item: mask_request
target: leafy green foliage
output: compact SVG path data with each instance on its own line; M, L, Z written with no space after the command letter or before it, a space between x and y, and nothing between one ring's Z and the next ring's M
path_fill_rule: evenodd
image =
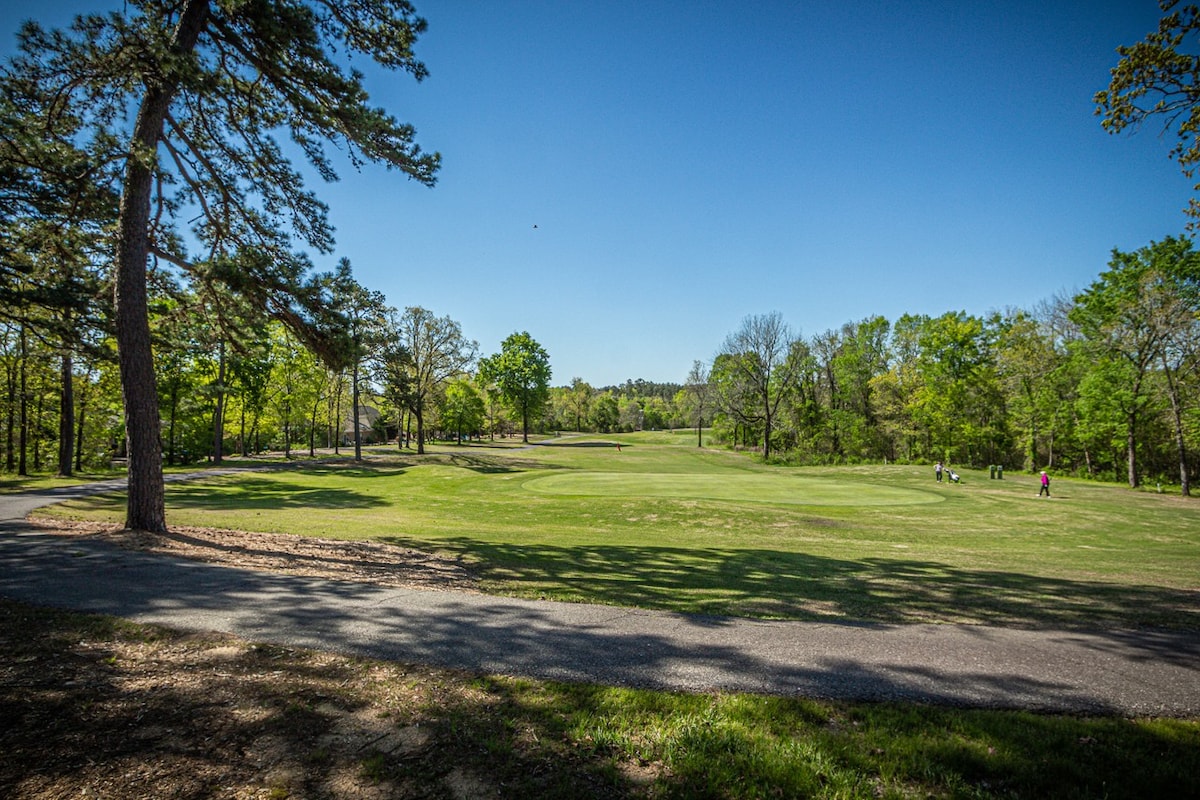
M1129 484L1138 486L1137 449L1140 422L1150 401L1152 369L1159 365L1168 383L1172 407L1178 412L1179 402L1177 375L1182 365L1195 363L1200 342L1200 254L1194 253L1191 240L1169 237L1130 254L1114 250L1109 267L1087 290L1077 296L1070 316L1084 333L1087 352L1102 362L1119 362L1123 378L1112 393L1124 418ZM1176 413L1176 429L1182 483L1187 494L1188 469L1179 417Z
M1149 33L1144 41L1117 49L1121 61L1112 69L1109 87L1097 93L1094 98L1104 129L1114 134L1156 119L1161 120L1165 133L1174 135L1176 141L1170 152L1187 177L1193 177L1200 160L1200 54L1197 49L1200 32L1200 8L1194 5L1181 5L1178 0L1161 0L1160 5L1165 14L1155 32ZM1188 211L1194 226L1200 217L1200 201L1192 198Z
M481 378L497 387L503 401L522 418L523 439L527 442L530 429L530 420L548 400L551 371L548 352L526 332L518 332L510 335L502 342L500 352L481 360L479 366Z
M449 383L446 388L445 397L441 405L441 423L447 430L455 432L460 443L465 435L481 430L484 419L484 400L469 380L460 379Z
M395 339L393 346L398 348L389 359L388 369L395 372L390 378L396 396L416 416L418 453L424 453L425 439L425 412L448 381L465 373L474 364L479 343L467 339L462 332L460 324L447 316L439 318L425 308L414 306L406 309L402 316L393 315L389 336ZM455 424L449 427L459 432L476 430L482 423L482 400L478 408L468 401L468 387L460 387L455 400Z
M0 80L6 131L21 125L52 133L51 143L76 142L91 163L113 165L109 171L92 170L89 179L108 178L107 192L122 196L115 217L115 316L130 452L129 525L152 530L164 530L158 418L147 294L148 257L174 266L191 280L218 280L249 297L330 359L337 349L323 340L340 326L321 323L320 282L306 278L307 260L293 249L292 234L321 252L331 251L333 241L323 205L286 158L275 137L284 130L322 177L331 181L336 175L325 152L326 142L344 149L353 163L378 162L426 185L433 185L440 157L420 151L411 128L370 104L361 73L342 65L362 55L388 69L406 71L418 80L426 74L411 48L425 24L404 0L372 0L331 4L286 0L240 2L136 0L117 13L79 17L69 31L47 31L31 22L20 31L20 53ZM74 157L65 147L34 147L13 136L18 152L29 156L17 173L21 198L70 195L70 188L42 192L39 186L62 184L63 166ZM199 259L188 255L177 227L190 216L192 236L206 252ZM239 252L238 269L228 269L222 258Z

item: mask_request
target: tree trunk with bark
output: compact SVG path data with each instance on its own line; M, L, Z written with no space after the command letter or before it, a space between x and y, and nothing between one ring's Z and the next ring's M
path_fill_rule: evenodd
M147 302L147 267L151 200L154 183L153 163L167 113L178 84L178 77L169 73L148 88L137 115L126 165L118 217L115 299L117 339L129 453L126 528L156 532L166 532L164 486L162 470L159 414ZM208 0L186 0L171 48L177 55L191 54L208 19Z
M1166 378L1171 405L1176 447L1179 464L1181 484L1181 495L1190 497L1190 483L1187 459L1187 453L1181 407L1181 402L1179 389L1171 368L1164 355L1162 359L1163 371Z
M223 464L224 416L226 393L225 381L226 377L226 347L224 339L221 339L218 345L218 371L215 395L215 405L213 421L213 445L212 449L213 463L217 465Z
M352 407L355 461L362 461L361 442L361 432L359 384L358 364L356 360L352 369Z
M59 434L58 471L59 476L69 477L73 475L74 449L74 412L73 367L72 357L69 351L64 351L61 358L61 372Z
M88 386L90 379L90 369L85 375L85 379L81 386L78 404L78 412L76 421L75 467L76 471L83 471L83 458L85 427L88 401Z
M28 411L28 383L27 368L28 352L26 327L23 321L20 326L19 341L19 413L17 474L21 476L28 476L27 453L29 428Z

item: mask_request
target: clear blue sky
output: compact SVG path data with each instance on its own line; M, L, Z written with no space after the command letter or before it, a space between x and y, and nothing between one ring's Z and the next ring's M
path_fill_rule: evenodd
M632 378L682 382L694 359L709 360L745 316L777 311L805 337L869 316L1027 308L1055 293L1083 289L1106 267L1112 249L1132 250L1183 231L1189 189L1157 128L1115 137L1102 131L1091 98L1107 84L1117 45L1134 43L1155 27L1161 12L1153 0L1117 2L745 2L491 2L414 0L430 27L417 49L432 74L424 81L367 70L372 100L417 127L419 142L445 159L437 187L428 189L378 168L341 168L341 183L315 186L330 205L339 245L333 257L315 259L322 270L348 256L359 279L398 307L417 304L456 319L487 355L514 331L526 330L549 351L556 386L578 376L599 387ZM111 0L20 5L3 0L4 55L21 16L60 24L72 10L111 5Z

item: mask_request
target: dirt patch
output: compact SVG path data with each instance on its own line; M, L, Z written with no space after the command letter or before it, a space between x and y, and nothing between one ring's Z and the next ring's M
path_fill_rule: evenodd
M554 787L584 786L581 796L605 798L639 796L612 767L576 746L559 714L529 708L521 681L481 678L456 671L348 658L336 655L248 642L228 635L184 633L111 619L33 608L0 599L0 798L19 800L72 798L206 800L245 800L407 798L567 797ZM511 733L514 719L537 730L533 740Z
M507 797L639 797L645 788L631 784L605 758L578 747L567 732L567 720L552 710L533 708L519 696L526 684L409 664L394 664L254 643L223 634L180 633L158 627L37 608L0 600L0 797L18 800L73 798L207 800L214 797L240 800ZM161 535L101 524L42 519L30 521L53 536L95 538L126 548L229 566L428 590L478 591L475 575L457 559L385 544L181 527ZM522 720L533 736L513 733L513 720Z
M120 525L91 522L67 521L49 518L31 518L29 522L49 534L103 540L127 549L158 553L220 565L277 572L303 576L371 583L380 585L450 591L478 592L478 580L465 563L455 558L387 544L191 527L177 527L164 534L124 529Z

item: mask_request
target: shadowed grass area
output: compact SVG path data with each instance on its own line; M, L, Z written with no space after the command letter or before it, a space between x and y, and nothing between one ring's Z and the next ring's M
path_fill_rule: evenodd
M1200 600L1197 591L956 567L941 563L889 558L851 560L776 551L609 547L598 546L565 548L497 544L465 539L442 542L453 552L477 558L484 589L527 597L620 605L683 612L830 621L857 620L892 624L939 622L1084 629L1135 626L1200 629ZM416 543L400 537L386 537L385 541L410 547Z
M244 475L168 487L168 519L177 524L392 542L423 550L448 552L474 564L489 591L501 594L724 614L892 622L982 622L1024 626L1200 628L1200 505L1190 500L1086 482L1054 480L1054 498L1039 498L1035 476L1009 474L1003 481L964 469L962 485L936 484L931 468L904 466L785 468L764 466L738 454L696 448L691 437L652 434L606 439L581 437L533 447L434 447L425 458L380 448L365 465L341 464ZM77 501L56 513L120 520L123 510L119 497Z

